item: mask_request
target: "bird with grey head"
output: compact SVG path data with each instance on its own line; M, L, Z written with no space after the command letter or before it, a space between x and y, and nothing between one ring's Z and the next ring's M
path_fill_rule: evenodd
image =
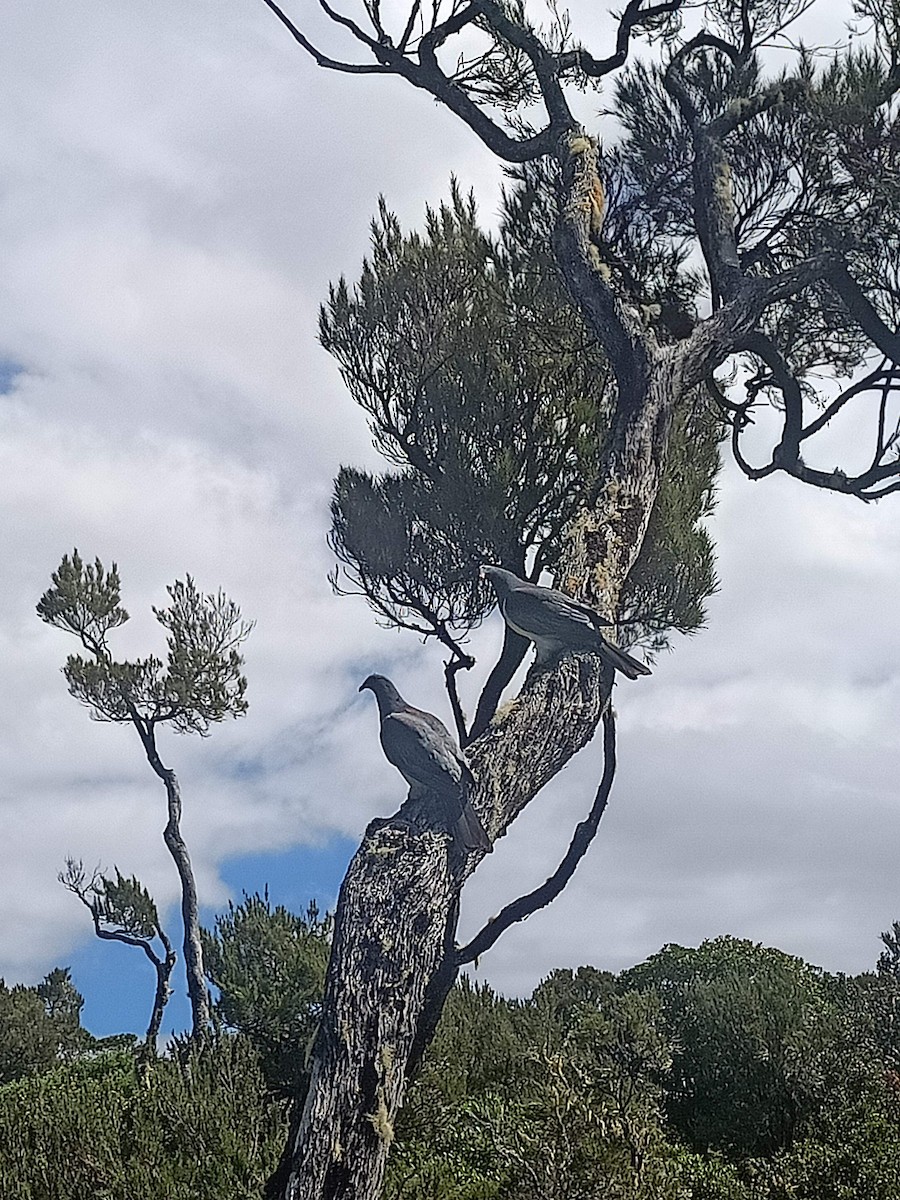
M536 650L536 665L545 665L563 653L580 651L597 653L601 659L632 680L652 673L644 663L619 648L604 636L601 628L612 624L591 608L557 590L530 583L510 571L496 565L482 565L479 573L491 583L497 596L500 612L510 629L534 642Z
M478 850L488 854L492 849L492 844L471 802L469 794L476 784L468 762L444 724L434 715L409 705L403 698L391 680L379 673L366 677L358 691L371 690L377 702L380 721L380 741L386 758L401 774L409 786L411 798L433 796L439 801L455 846L463 853Z

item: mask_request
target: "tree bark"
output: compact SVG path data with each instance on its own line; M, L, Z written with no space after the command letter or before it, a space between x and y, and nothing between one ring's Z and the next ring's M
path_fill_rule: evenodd
M157 1052L157 1042L165 1007L171 994L169 981L176 962L176 956L166 938L164 942L165 956L161 961L157 956L153 958L157 979L152 1012L145 1039L145 1046L149 1055L155 1056Z
M378 1197L393 1133L393 1122L404 1096L408 1064L432 985L451 956L455 906L458 885L451 872L445 835L395 821L370 825L341 888L322 1021L317 1039L308 1097L295 1141L294 1160L285 1195L293 1200L333 1197L373 1200Z
M205 980L200 932L198 895L189 853L180 831L182 804L179 784L175 772L163 764L157 751L153 727L144 722L135 714L132 718L141 739L149 763L165 786L167 798L168 820L163 832L163 839L174 861L180 879L182 899L181 909L184 932L183 948L189 998L192 1015L192 1036L199 1039L208 1032L210 1025L210 1002Z
M162 836L175 863L181 885L182 899L181 908L184 931L184 954L188 991L192 1015L192 1036L202 1037L210 1027L210 1004L204 976L197 890L189 854L180 831L180 821L182 808L179 785L174 771L163 768L163 780L166 788L168 807L168 820Z

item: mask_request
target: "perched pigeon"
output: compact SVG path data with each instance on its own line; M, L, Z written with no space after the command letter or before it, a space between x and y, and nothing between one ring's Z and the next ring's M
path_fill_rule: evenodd
M600 627L611 624L592 609L556 590L535 585L521 579L513 573L497 566L481 566L481 574L490 580L497 594L501 613L511 629L532 641L536 648L536 663L542 664L565 651L592 651L630 679L652 673L646 665L617 647L605 638Z
M461 850L491 852L492 845L477 814L466 794L475 781L469 766L448 730L437 717L407 704L389 679L375 673L365 680L358 690L370 689L376 697L381 722L380 738L386 759L400 771L414 795L430 794L438 797L443 804L455 845Z

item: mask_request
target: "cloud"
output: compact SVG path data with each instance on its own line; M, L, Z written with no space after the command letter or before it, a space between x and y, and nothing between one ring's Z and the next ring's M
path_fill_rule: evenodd
M316 310L332 278L357 275L379 191L409 226L444 195L451 170L477 191L486 220L494 220L501 172L457 120L399 81L339 78L313 69L260 5L164 0L144 8L108 0L52 1L5 11L0 51L9 100L0 132L4 192L0 215L0 497L4 534L4 597L0 613L0 806L8 835L0 854L0 975L35 980L86 936L83 913L54 881L66 853L139 874L164 906L176 898L174 874L159 837L164 798L131 730L93 723L68 695L58 669L75 644L37 621L33 607L64 551L118 560L131 621L116 637L121 655L143 654L164 644L150 607L166 603L165 585L189 571L205 591L223 586L257 625L246 647L251 713L203 740L162 736L163 758L178 770L185 796L185 826L205 903L224 902L223 861L358 836L371 816L394 809L403 784L381 755L371 698L357 695L358 682L373 668L391 674L411 700L449 719L437 648L377 628L364 602L331 595L325 539L330 482L340 462L377 466L364 423L315 337ZM855 969L875 961L878 931L899 913L891 852L899 833L896 789L899 529L891 502L866 508L776 479L754 485L727 473L714 525L723 589L711 604L709 630L659 660L653 678L618 687L622 768L599 838L562 899L505 938L480 967L501 988L525 990L556 964L625 966L671 940L693 941L727 931L777 943L834 968ZM587 809L601 768L593 745L534 803L466 890L463 925L471 931L507 899L544 878L563 852L572 826ZM501 638L495 615L473 641L485 669ZM460 681L471 711L478 678Z

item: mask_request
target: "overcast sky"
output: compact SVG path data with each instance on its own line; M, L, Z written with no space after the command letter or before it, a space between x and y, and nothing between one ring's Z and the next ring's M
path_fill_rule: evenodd
M333 902L346 860L368 820L403 800L402 780L381 758L374 703L356 687L372 669L390 673L410 700L449 719L438 648L378 628L363 600L332 596L325 534L330 483L340 463L377 466L365 424L316 339L316 311L331 279L357 273L379 191L409 227L445 195L451 172L476 190L486 222L494 218L501 172L468 132L424 95L395 80L336 76L314 69L261 4L248 0L46 0L40 5L4 5L0 17L0 73L5 91L0 131L0 476L4 572L0 618L0 805L0 976L32 983L57 964L72 963L95 1029L141 1028L151 993L144 962L92 942L86 912L55 881L67 855L140 875L173 921L178 881L161 839L165 798L130 729L94 723L67 693L59 668L74 644L36 619L33 608L65 551L118 562L131 621L115 638L122 656L159 651L165 642L149 608L166 602L165 585L189 572L206 592L222 586L257 624L246 650L250 713L204 740L161 734L162 758L179 772L185 799L184 825L207 915L269 882L275 900ZM727 932L778 946L833 970L857 971L875 964L879 932L900 914L896 864L900 827L897 778L900 702L900 498L869 507L776 479L754 485L726 469L714 528L722 585L705 632L661 658L652 678L617 688L621 768L599 838L562 899L505 938L480 965L480 975L508 993L527 991L553 966L625 967L672 941L690 944ZM598 744L567 767L484 863L464 894L463 933L552 870L591 798L601 766ZM502 639L496 613L474 639L481 679ZM111 1008L110 963L136 980L124 1014Z

